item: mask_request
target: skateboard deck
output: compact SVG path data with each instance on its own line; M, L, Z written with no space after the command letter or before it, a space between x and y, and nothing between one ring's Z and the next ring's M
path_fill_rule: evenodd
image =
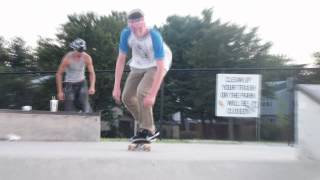
M151 145L152 141L144 140L138 140L131 142L128 146L128 150L131 151L144 151L148 152L151 151Z

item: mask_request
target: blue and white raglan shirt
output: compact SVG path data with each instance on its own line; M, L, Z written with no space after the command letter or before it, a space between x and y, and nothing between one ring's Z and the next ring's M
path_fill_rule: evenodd
M145 37L141 38L137 38L131 30L127 27L122 30L120 38L119 50L121 53L128 54L130 47L132 50L132 56L128 64L131 68L144 69L156 66L156 61L163 60L165 65L165 70L169 70L171 65L172 59L172 55L171 51L167 45L166 45L158 31L154 29L149 29L149 33Z

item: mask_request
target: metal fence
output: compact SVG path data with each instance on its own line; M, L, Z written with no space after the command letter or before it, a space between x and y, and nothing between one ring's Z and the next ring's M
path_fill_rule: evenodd
M295 100L294 93L296 84L319 84L320 80L320 68L211 68L209 69L171 69L168 73L159 91L156 104L154 108L154 114L157 127L161 132L163 138L198 139L212 139L246 141L280 141L289 143L294 142L295 108ZM216 88L216 74L258 74L262 76L261 89L260 118L253 118L221 117L216 116L215 108ZM55 78L55 72L52 71L40 72L12 72L0 73L1 77L0 94L0 108L5 109L20 109L24 105L31 105L34 110L49 110L49 100L56 93ZM130 137L133 133L133 123L132 118L123 106L117 106L113 101L111 97L112 93L114 74L113 70L100 70L96 71L97 77L97 93L91 97L91 103L95 111L102 111L102 136L113 137ZM60 104L60 110L63 110L63 104Z

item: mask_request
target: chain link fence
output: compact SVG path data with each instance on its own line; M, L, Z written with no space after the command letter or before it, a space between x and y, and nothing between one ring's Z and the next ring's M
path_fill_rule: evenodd
M296 84L320 84L320 68L314 68L212 68L210 69L173 69L169 71L160 89L154 109L154 114L157 128L161 130L161 134L162 138L186 139L211 139L245 141L251 141L294 142L295 112L295 95L294 93ZM33 110L49 111L49 101L56 93L55 76L55 72L51 71L41 71L37 72L11 72L1 73L0 98L0 109L21 109L22 106L27 105L33 106ZM256 74L261 75L260 117L254 118L220 117L216 116L216 74ZM92 96L90 100L94 110L101 112L102 116L101 132L102 136L111 137L121 137L126 138L132 136L134 124L132 117L126 110L123 105L116 105L112 99L112 94L114 75L114 70L97 70L96 94ZM63 111L63 103L59 103L59 109ZM123 85L126 77L123 77Z

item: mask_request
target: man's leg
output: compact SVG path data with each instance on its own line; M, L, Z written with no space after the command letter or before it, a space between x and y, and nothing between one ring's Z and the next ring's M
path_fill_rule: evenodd
M82 111L86 113L91 113L92 111L92 110L91 106L89 102L89 97L87 83L85 80L83 83L79 84L78 91L78 97L77 101L79 104Z
M75 98L75 92L73 87L71 83L64 83L64 110L67 111L76 111L76 108L74 104Z
M140 111L137 96L137 88L143 76L143 73L144 71L133 69L132 69L129 74L126 80L126 82L123 90L122 99L123 102L126 107L132 115L134 118L134 120L138 123L138 127L139 126L141 119L140 115Z
M153 82L155 73L156 73L156 68L149 68L144 75L138 87L137 92L141 117L141 126L139 126L143 129L146 129L153 133L155 132L155 129L153 115L153 107L144 107L143 103L144 97L148 94Z

